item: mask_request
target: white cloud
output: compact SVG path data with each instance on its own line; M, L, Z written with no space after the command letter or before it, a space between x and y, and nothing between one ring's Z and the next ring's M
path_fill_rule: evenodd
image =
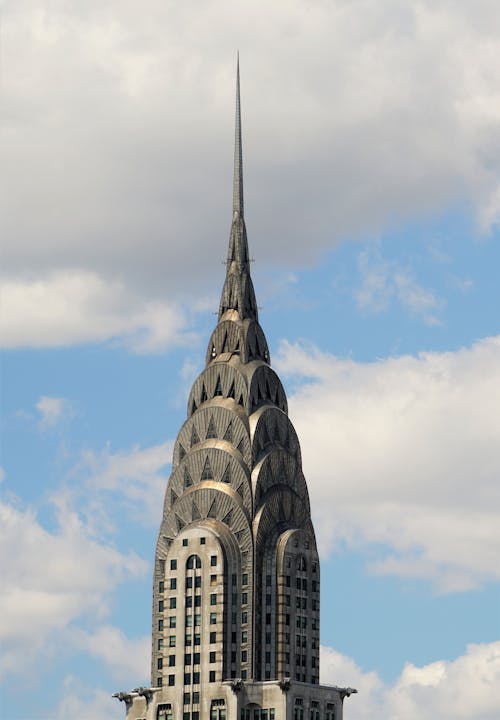
M110 505L112 512L119 508L120 519L124 510L130 520L156 529L160 523L165 489L168 478L162 471L172 462L173 442L166 442L146 448L135 447L128 451L112 452L108 447L100 453L89 451L83 452L78 469L78 482L72 493L83 490L84 497L79 502L82 511L85 515L90 526L100 524L111 528L113 521L110 513L105 509ZM106 500L111 497L111 503Z
M374 572L430 579L440 591L465 590L500 578L498 559L500 543L498 478L500 474L500 418L498 412L500 393L500 337L482 340L471 347L445 353L423 353L416 357L406 356L365 364L325 355L315 348L283 343L277 362L279 372L301 380L289 402L290 414L301 440L305 471L322 552L330 552L339 542L358 549L374 543L381 549L370 567Z
M101 626L91 633L76 629L73 633L73 637L78 646L94 657L100 659L110 671L111 675L122 683L124 687L129 686L147 685L149 681L150 654L151 640L149 636L130 640L119 628L111 626Z
M350 720L367 720L375 717L391 720L457 720L464 718L471 720L497 720L500 709L500 641L487 644L470 644L463 655L451 661L441 660L419 668L410 663L407 664L393 685L385 684L375 672L364 672L354 661L330 648L321 648L321 681L356 688L359 693L345 700L346 714Z
M49 716L55 720L67 720L72 717L78 720L123 720L124 714L124 706L116 699L111 697L111 693L100 689L86 687L80 680L70 675L65 677L63 685L64 693L55 710L56 711Z
M195 21L188 7L151 0L146 14L132 3L54 3L44 7L32 0L23 0L4 9L4 171L9 178L3 221L5 296L9 312L3 311L7 346L71 344L131 335L134 348L166 347L179 333L171 298L203 296L224 252L230 218L232 113L234 86L234 48L240 46L242 62L247 202L253 252L264 262L308 263L342 238L377 233L391 223L458 206L472 207L485 231L498 221L500 210L500 92L495 69L500 50L500 16L497 3L448 2L380 0L376 3L310 3L304 0L240 3L237 12L230 0L213 0L198 8ZM412 295L414 305L429 304L430 298Z
M428 325L435 325L440 324L437 312L442 304L431 289L422 287L415 279L409 270L401 267L397 262L385 260L378 251L363 250L358 256L358 266L361 278L361 283L355 290L354 295L360 309L372 312L379 313L387 310L394 299L412 315L416 316Z
M0 332L3 347L10 348L22 346L49 347L101 341L115 338L138 353L160 351L172 346L188 342L191 337L184 329L185 321L183 314L174 304L146 300L136 296L119 281L109 282L93 273L83 272L62 272L41 280L5 282L2 291L2 312L0 316Z
M85 616L101 618L109 612L110 593L123 579L145 575L146 563L133 553L123 554L108 544L101 544L96 541L73 509L60 499L57 511L57 528L53 531L45 530L32 510L23 510L5 502L0 505L0 564L2 568L2 593L0 601L0 633L2 649L1 669L6 672L17 672L20 666L26 667L27 658L34 662L41 654L49 655L57 645L56 637L63 637L69 625Z
M45 429L56 426L60 420L64 417L69 408L68 401L64 398L59 397L41 396L36 404L36 408L39 412L41 416L40 421L40 428Z

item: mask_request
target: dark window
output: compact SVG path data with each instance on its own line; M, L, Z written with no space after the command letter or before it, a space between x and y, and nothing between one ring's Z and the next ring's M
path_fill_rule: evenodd
M159 619L161 620L158 620L158 630L161 631L162 631L164 627L164 623L163 619Z
M210 672L209 670L209 682L215 682L216 680L216 675L215 671L211 670Z
M269 606L271 605L271 596L272 595L268 594L266 596L266 605Z
M213 651L209 653L209 662L211 663L215 663L216 661L216 652Z
M172 559L170 562L170 569L172 570L176 570L177 568L177 561L176 559Z
M194 672L193 675L193 684L199 684L200 682L200 673L198 672Z
M186 705L191 703L191 694L189 693L184 693L183 698L183 704Z
M159 639L158 641L158 645L157 649L160 650L163 648L163 639Z
M217 633L215 632L210 632L210 643L215 643L217 642L216 635L217 637Z
M271 654L270 652L266 652L265 655L265 661L266 663L270 663L271 661Z
M290 587L291 585L291 578L288 574L286 577L285 575L285 581L286 587Z
M186 634L185 637L185 646L191 646L192 644L192 635L190 634Z
M216 605L217 603L217 595L214 593L210 595L210 605Z
M189 545L188 544L188 539L186 538L185 537L182 541L182 545L185 546Z
M169 619L169 627L171 628L175 628L176 626L176 617L174 616L170 616Z
M188 559L186 565L188 569L199 568L201 568L201 559L196 555L191 555Z
M164 608L164 601L162 600L160 600L158 604L158 610L159 612L163 612Z
M199 634L195 634L194 637L194 644L195 646L199 646L201 643L201 635Z
M156 682L156 686L158 687L162 687L162 677L158 677Z
M185 673L184 676L184 685L190 685L191 683L191 674L189 673Z
M176 578L171 578L170 581L170 588L171 590L175 590L177 587L177 583Z
M241 678L244 680L248 679L247 678L247 670L245 669L244 668L241 672Z
M266 613L266 625L272 624L271 623L271 615L270 613Z
M164 592L164 581L160 581L159 584L159 591L160 593Z
M162 659L161 657L157 659L157 669L162 669L163 665L163 657Z
M210 624L216 624L217 622L217 613L215 612L211 612L210 615Z
M171 597L169 600L169 605L170 609L172 609L176 608L176 599L175 597Z
M211 566L216 566L217 564L217 556L213 555L212 555L210 559L210 562Z
M271 583L272 579L271 575L266 575L266 586L271 586Z
M200 695L198 691L194 691L196 692L193 692L193 704L198 704L200 700Z
M205 537L201 537L200 540L200 544L206 544L206 539Z
M307 591L307 579L303 578L302 581L302 589L303 591Z
M195 579L195 588L200 588L201 586L201 580L202 580L201 576L196 576Z
M193 600L192 595L188 595L185 599L185 607L187 608L191 608L192 606Z
M191 665L192 657L191 653L186 653L185 655L184 664L187 665Z
M242 604L247 604L248 602L248 595L245 591L243 594L242 592Z
M241 661L242 663L246 663L248 659L248 654L246 650L243 650L241 653Z
M201 607L201 595L196 595L195 598L195 607Z
M196 626L200 626L201 624L201 616L200 614L196 614L194 617L194 625Z
M186 587L188 588L192 588L193 586L193 578L191 577L187 577L186 580Z
M175 666L175 662L176 656L174 655L169 655L169 666L171 667Z
M199 652L195 652L193 656L193 663L196 665L200 664L200 654Z
M176 645L176 636L169 636L169 646L171 647L175 647Z
M248 636L247 631L242 631L241 636L241 641L242 643L246 643L248 640Z
M248 585L248 574L243 574L242 577L242 585Z
M241 615L241 620L242 624L246 624L248 620L248 615L247 611L243 611Z
M175 675L173 674L169 674L168 677L168 685L170 686L174 686L175 684Z

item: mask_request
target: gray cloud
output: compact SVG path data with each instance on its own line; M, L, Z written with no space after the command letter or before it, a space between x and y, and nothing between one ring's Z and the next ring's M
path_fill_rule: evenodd
M60 271L96 275L104 284L122 283L148 302L197 297L206 291L205 272L211 283L224 253L230 217L231 153L235 48L239 46L242 58L247 211L253 254L265 263L277 263L285 249L288 265L314 262L320 252L344 238L376 232L391 223L447 208L451 203L468 202L485 231L499 218L500 96L493 60L500 54L500 15L497 2L476 2L472 16L469 3L394 2L362 3L256 2L235 4L222 0L196 5L151 1L140 9L133 3L55 2L46 7L27 0L10 4L4 12L4 170L8 178L4 219L4 276L21 287Z

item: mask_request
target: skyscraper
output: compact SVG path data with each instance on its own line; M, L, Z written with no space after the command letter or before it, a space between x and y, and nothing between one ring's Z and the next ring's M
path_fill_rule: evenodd
M174 448L172 472L165 493L163 516L157 542L154 567L151 687L115 695L126 702L128 720L292 720L341 720L344 698L352 689L319 685L320 568L298 437L287 413L287 399L279 377L272 369L266 338L261 328L252 280L244 215L239 69L237 73L233 200L233 212L225 277L217 323L207 347L206 367L194 383L188 399L187 418L179 432Z

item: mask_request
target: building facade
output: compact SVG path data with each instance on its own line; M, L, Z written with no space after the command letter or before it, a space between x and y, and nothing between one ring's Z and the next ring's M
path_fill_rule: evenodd
M226 273L217 322L207 347L206 367L194 383L188 399L187 419L177 435L155 556L153 598L151 687L114 695L126 703L128 720L342 720L343 699L352 689L319 685L320 567L298 437L287 413L287 398L279 378L272 368L266 339L258 320L258 312L252 280L244 215L239 70L237 76L233 208Z

